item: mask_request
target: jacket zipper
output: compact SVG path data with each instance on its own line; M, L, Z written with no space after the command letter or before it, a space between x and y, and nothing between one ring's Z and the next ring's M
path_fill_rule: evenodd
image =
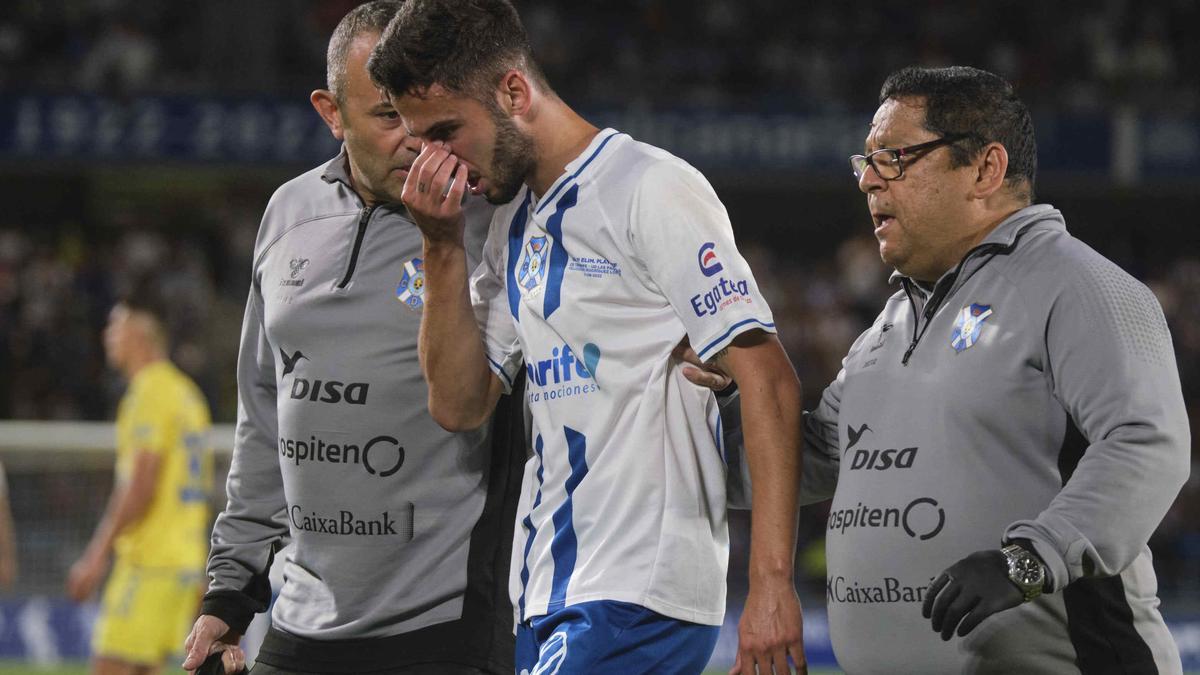
M348 284L352 278L355 271L360 250L370 218L373 212L377 207L376 205L363 206L358 223L356 236L347 269L344 277L338 285L337 289L344 289Z
M925 333L942 300L949 295L948 290L957 280L958 268L949 284L945 284L935 288L929 299L926 303L923 318L925 322L921 323L921 317L917 314L910 290L906 284L905 289L914 312L914 318L918 321L914 325L913 338L902 359L902 365L907 366L910 358L920 340ZM918 324L920 329L918 333Z
M906 278L902 282L908 300L913 313L913 335L909 345L904 354L902 360L902 365L907 366L908 361L918 342L920 337L918 330L920 323L920 316L916 309L916 304L913 300L912 290L910 286L911 282Z
M951 292L957 284L962 270L966 262L976 255L983 252L1005 247L995 244L985 244L976 247L970 251L961 259L947 283L936 286L933 290L923 312L924 324L921 324L921 317L917 311L909 285L910 281L904 279L904 288L914 314L913 338L902 358L902 365L907 366L911 356L927 329L935 313L943 300L951 295Z

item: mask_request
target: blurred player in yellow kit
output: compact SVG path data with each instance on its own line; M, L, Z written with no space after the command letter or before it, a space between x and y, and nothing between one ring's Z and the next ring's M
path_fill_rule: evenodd
M116 424L117 452L114 492L85 552L70 570L66 591L76 601L84 601L96 590L108 566L110 552L115 552L115 563L102 597L102 606L93 637L92 674L146 674L159 672L167 656L177 652L194 618L202 591L209 519L208 498L212 477L212 462L208 436L211 416L202 394L192 380L169 361L162 309L148 293L134 293L115 304L103 335L107 360L128 380L128 389L119 405Z

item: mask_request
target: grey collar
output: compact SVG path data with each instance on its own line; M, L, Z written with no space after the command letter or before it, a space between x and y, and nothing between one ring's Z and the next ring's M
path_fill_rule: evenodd
M349 189L353 190L348 167L348 154L343 143L338 155L326 164L321 175L322 180L331 184L340 182Z

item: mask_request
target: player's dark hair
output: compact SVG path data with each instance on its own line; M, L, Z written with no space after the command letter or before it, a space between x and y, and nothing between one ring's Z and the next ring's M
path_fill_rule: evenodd
M1033 201L1037 162L1036 143L1031 115L1010 84L1002 78L989 72L964 66L938 68L908 67L892 73L883 84L878 102L909 97L924 98L925 114L924 128L940 136L964 133L965 138L949 146L953 167L962 167L974 160L988 143L997 142L1005 147L1009 160L1005 180L1010 190L1029 203Z
M343 96L346 83L346 63L351 43L362 34L381 34L403 4L403 0L375 0L360 5L349 12L340 20L331 37L327 49L327 85L339 104L344 102Z
M154 277L147 275L136 278L118 297L118 303L124 306L131 311L144 314L152 318L166 334L168 322L168 309L164 298L158 290L158 284Z
M422 96L434 83L456 93L471 96L487 104L495 105L492 93L504 74L511 69L521 70L546 93L552 93L544 75L536 63L525 31L515 8L506 0L408 0L388 26L368 62L368 70L374 82L394 95Z

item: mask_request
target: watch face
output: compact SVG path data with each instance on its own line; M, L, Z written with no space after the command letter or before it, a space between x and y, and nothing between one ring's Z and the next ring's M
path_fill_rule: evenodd
M1016 580L1020 583L1025 585L1040 584L1043 579L1043 571L1041 565L1032 556L1026 555L1020 555L1014 561L1014 569Z

